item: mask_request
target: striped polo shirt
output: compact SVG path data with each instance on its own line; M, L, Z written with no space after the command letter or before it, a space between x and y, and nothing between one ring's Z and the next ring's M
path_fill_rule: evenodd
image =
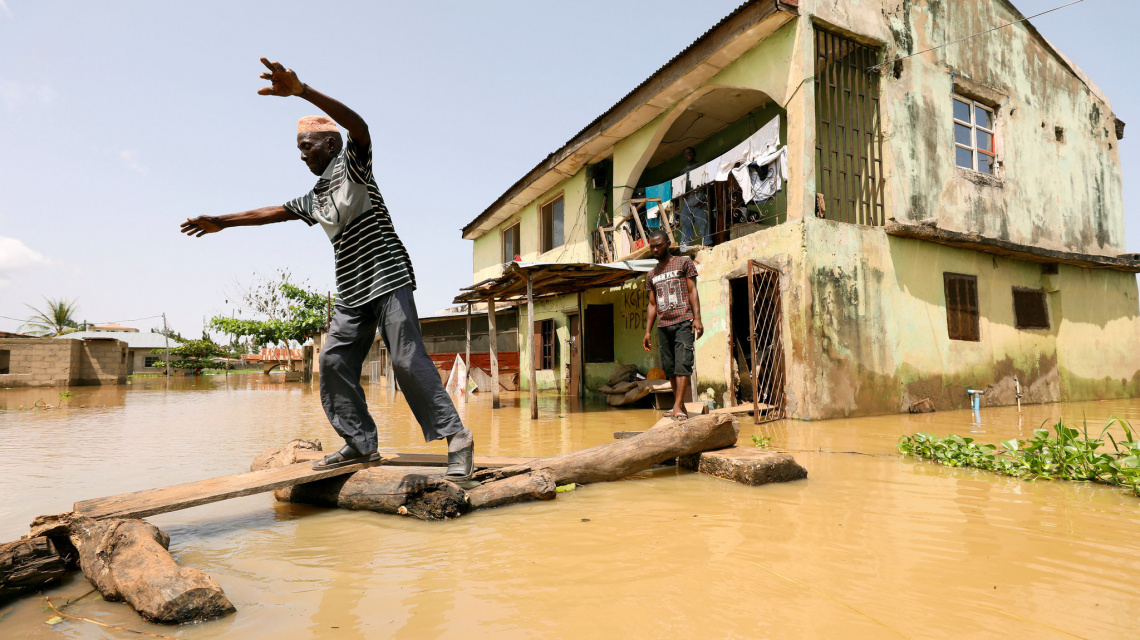
M371 144L361 149L349 135L344 149L330 163L310 192L286 203L284 208L310 225L321 224L334 248L338 302L349 307L361 306L384 294L407 285L416 286L409 254L396 233L390 215L373 177Z

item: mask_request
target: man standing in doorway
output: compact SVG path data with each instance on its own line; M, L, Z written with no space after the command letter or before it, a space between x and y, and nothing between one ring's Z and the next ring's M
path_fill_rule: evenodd
M220 216L199 216L180 225L185 234L198 237L234 226L260 225L299 219L311 226L320 223L334 247L338 296L328 338L320 354L320 389L323 408L334 429L347 441L344 447L312 465L316 470L379 460L377 426L368 411L364 391L360 384L363 362L379 328L390 356L397 381L428 442L446 438L448 445L447 479L460 482L469 479L473 471L473 435L462 423L423 344L413 294L415 279L409 255L396 233L388 211L372 173L372 152L368 125L355 111L299 81L296 73L264 58L260 59L270 72L260 75L272 84L257 91L262 95L303 98L328 115L300 118L296 144L307 167L320 178L310 192L285 204ZM347 143L343 143L338 124L348 131Z
M703 335L699 297L696 286L697 271L692 260L686 257L671 255L669 236L662 228L648 234L651 253L658 263L646 276L646 286L649 298L643 347L647 351L651 351L651 332L656 320L661 366L669 380L675 399L673 408L664 415L680 420L688 419L684 406L684 400L689 388L694 360L694 341Z

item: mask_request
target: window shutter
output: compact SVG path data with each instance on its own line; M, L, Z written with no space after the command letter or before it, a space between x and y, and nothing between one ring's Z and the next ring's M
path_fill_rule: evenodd
M533 351L532 356L533 366L536 371L543 369L543 357L542 321L535 321L532 327L533 337Z

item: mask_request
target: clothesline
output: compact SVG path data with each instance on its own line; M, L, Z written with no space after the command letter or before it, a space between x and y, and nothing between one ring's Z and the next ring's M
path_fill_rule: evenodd
M671 180L645 188L645 199L659 198L662 206L674 199L713 182L724 182L731 173L740 185L745 196L745 202L763 202L782 189L782 181L787 179L787 147L779 145L780 117L776 116L738 145L714 159ZM658 206L647 206L647 219L657 219ZM772 165L765 173L759 168ZM769 183L775 187L771 190Z

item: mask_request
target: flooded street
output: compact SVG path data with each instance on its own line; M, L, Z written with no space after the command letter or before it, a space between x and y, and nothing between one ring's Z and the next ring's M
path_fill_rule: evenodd
M213 622L177 627L145 624L126 604L103 602L94 593L67 608L67 614L177 638L599 638L700 637L1118 638L1134 634L1140 618L1140 499L1110 487L1058 482L1031 482L902 459L894 447L899 435L920 431L969 435L986 442L1028 435L1044 421L1085 419L1097 432L1111 414L1140 423L1140 400L1071 404L982 410L980 425L968 411L816 422L741 423L741 445L755 434L772 435L774 448L862 453L794 453L809 472L808 480L754 488L671 468L644 473L631 480L585 487L550 501L477 512L451 522L426 522L395 516L276 503L268 493L150 518L171 537L171 550L179 563L209 572L225 590L238 613ZM76 387L62 400L57 389L0 390L0 450L7 468L0 478L0 540L16 540L34 516L65 511L77 500L242 472L258 452L294 438L320 439L329 450L341 444L322 413L315 385L283 384L279 376L254 375L175 380L136 379L128 386ZM589 405L584 413L565 399L541 397L540 419L532 423L516 395L506 395L503 409L492 413L488 397L458 405L482 455L545 456L611 441L613 431L648 428L657 413ZM27 597L0 608L0 638L116 638L137 636L78 621L44 625L51 616L37 597ZM378 387L366 387L384 450L444 453L443 443L425 444L401 396ZM91 589L81 574L48 592L60 604ZM28 410L40 398L62 408Z

